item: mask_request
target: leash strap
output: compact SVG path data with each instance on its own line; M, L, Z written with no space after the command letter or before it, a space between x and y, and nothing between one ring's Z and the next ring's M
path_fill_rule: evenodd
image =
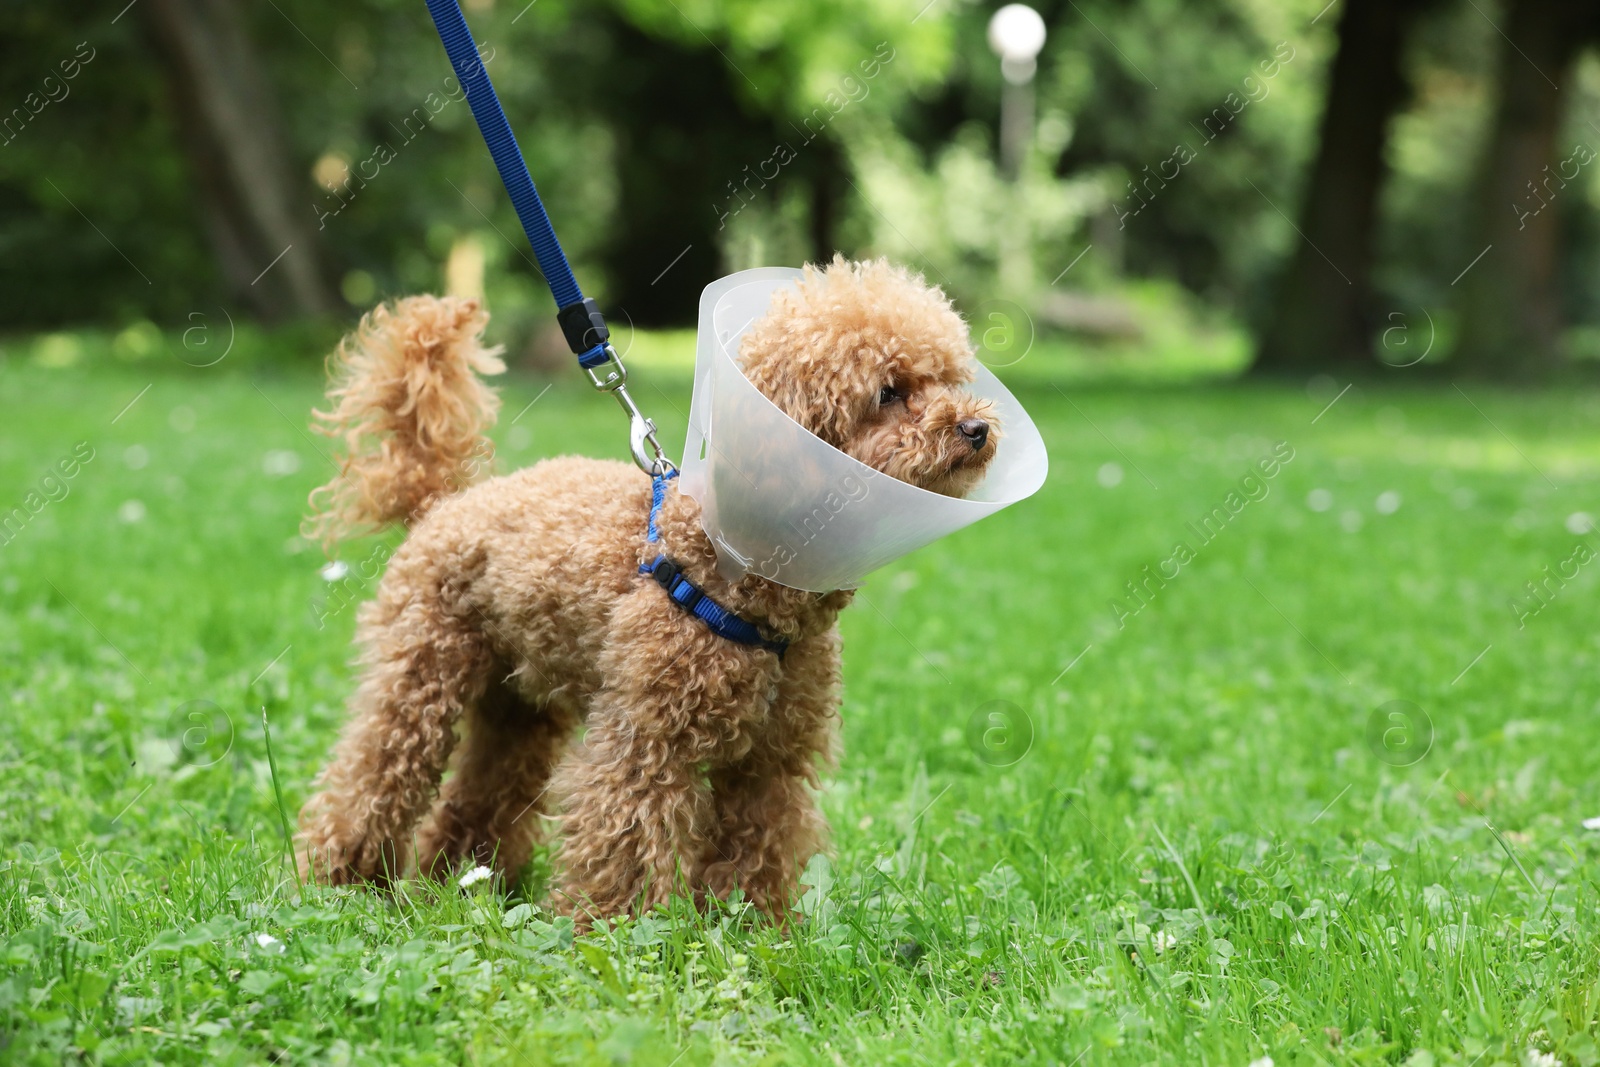
M556 303L558 323L569 346L596 389L613 395L630 421L629 448L636 465L653 477L676 469L661 448L654 423L642 414L626 389L627 370L609 341L609 329L594 299L583 296L529 172L457 0L425 0L447 54Z
M784 640L772 640L764 637L756 625L723 607L683 575L679 566L662 553L649 564L640 566L639 573L651 576L666 592L672 602L703 621L714 633L728 640L773 651L782 659L790 642ZM652 501L647 530L647 540L651 545L659 542L658 514L665 500L667 482L678 474L675 470L669 473L652 475Z
M611 359L606 347L609 336L608 326L593 299L584 297L561 247L483 63L457 0L427 0L427 5L452 66L465 91L467 100L558 308L558 320L569 345L585 369L596 367Z
M651 544L657 543L659 539L659 530L657 524L658 514L665 500L667 482L678 475L675 470L669 473L652 475L652 504L649 516L647 530L647 542Z

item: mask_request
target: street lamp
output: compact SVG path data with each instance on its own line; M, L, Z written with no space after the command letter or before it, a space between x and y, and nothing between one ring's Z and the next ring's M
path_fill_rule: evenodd
M987 36L990 47L1000 58L1004 82L1000 121L1000 159L1002 175L1011 186L1011 204L999 226L999 281L1004 289L1022 299L1032 288L1031 238L1025 189L1018 183L1033 133L1034 93L1032 83L1037 67L1036 59L1046 40L1046 25L1037 11L1023 3L1010 3L997 10L989 22Z
M1002 95L1000 140L1002 171L1010 181L1017 179L1030 140L1033 117L1033 96L1032 83L1037 67L1036 59L1046 40L1046 25L1037 11L1023 3L1012 3L1001 7L992 17L988 26L987 36L990 47L1001 58L1001 71L1006 84Z

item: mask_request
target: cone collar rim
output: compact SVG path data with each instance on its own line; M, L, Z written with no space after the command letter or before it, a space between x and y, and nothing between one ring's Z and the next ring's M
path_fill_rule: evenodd
M719 361L736 373L749 396L757 397L765 419L780 420L787 432L801 434L810 447L824 449L835 478L848 474L875 487L885 485L889 494L899 496L901 508L940 515L937 531L900 551L857 568L832 568L851 572L845 581L826 583L830 589L854 587L871 570L1036 493L1048 475L1048 457L1035 423L992 369L975 358L975 377L968 387L1005 410L1004 434L1011 446L1000 454L973 492L963 497L948 496L890 476L843 452L789 416L748 379L736 355L739 341L765 308L724 338L716 331L715 313L725 298L744 287L768 282L768 296L805 278L804 270L786 267L763 267L737 272L714 281L705 288L700 301L695 374L681 485L684 492L702 503L702 524L717 550L720 571L731 579L751 571L782 585L824 593L814 582L785 581L783 573L769 574L749 564L762 553L730 541L727 530L718 527L711 484L712 452L725 457L736 470L740 465L714 444L713 363ZM864 549L859 554L869 561L884 553Z

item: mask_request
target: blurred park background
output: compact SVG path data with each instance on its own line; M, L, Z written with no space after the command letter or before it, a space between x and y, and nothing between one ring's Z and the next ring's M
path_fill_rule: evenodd
M881 253L909 263L952 292L993 355L1033 353L1031 371L1339 372L1430 369L1518 381L1600 364L1600 114L1600 6L1563 0L1040 0L1047 36L1037 60L1004 71L985 33L995 6L955 0L613 0L466 0L467 15L579 278L622 329L692 327L699 289L717 276L749 266ZM240 358L313 361L357 312L391 295L440 290L485 294L514 362L553 370L566 365L545 290L421 2L121 0L69 6L7 2L0 54L0 330L8 354L59 365L97 357L207 359L213 324L240 338Z
M97 0L69 5L0 0L0 767L0 1063L708 1064L1405 1064L1409 1067L1600 1065L1600 598L1600 160L1600 3L1559 0L1054 0L1036 5L1046 33L989 32L998 0L465 0L466 13L582 286L603 305L669 453L685 438L699 290L725 272L845 255L890 255L947 288L1051 447L1051 476L1037 496L875 572L845 616L844 758L821 790L835 849L808 874L804 921L769 929L724 911L654 915L583 938L539 908L551 864L541 851L518 889L385 896L299 886L284 859L289 828L345 716L354 623L401 531L323 551L296 531L333 458L307 427L333 340L378 300L426 290L484 295L512 365L495 439L502 471L558 453L625 456L624 425L555 338L553 307L421 0Z

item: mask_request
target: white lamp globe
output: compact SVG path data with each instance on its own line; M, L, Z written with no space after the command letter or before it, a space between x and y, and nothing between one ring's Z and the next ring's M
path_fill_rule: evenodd
M986 35L991 49L1004 60L1029 62L1035 59L1043 47L1046 37L1046 26L1038 12L1025 4L1013 3L1002 7L991 17Z

